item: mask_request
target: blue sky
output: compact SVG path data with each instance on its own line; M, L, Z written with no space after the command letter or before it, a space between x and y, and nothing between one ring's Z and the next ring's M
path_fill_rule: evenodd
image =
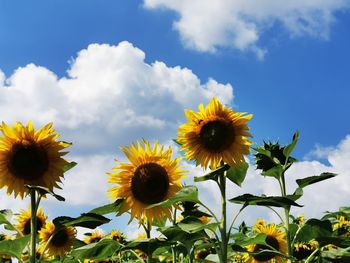
M323 1L311 0L308 5L291 1L282 7L277 1L262 1L262 5L240 1L225 2L220 0L213 7L210 1L197 2L155 0L135 1L12 1L0 1L0 89L9 89L17 92L7 92L1 99L0 112L6 122L34 120L38 127L51 119L55 122L62 138L74 142L71 153L84 165L99 160L94 167L77 168L76 177L94 170L100 177L89 176L89 180L101 179L101 185L105 182L102 174L114 165L113 158L122 158L118 146L126 145L142 136L168 143L176 136L176 126L185 121L182 108L195 108L200 102L207 103L211 95L216 95L237 110L253 113L254 117L250 124L255 143L259 144L265 139L277 139L286 144L295 130L299 129L301 137L296 153L298 159L303 160L305 174L317 171L316 167L345 172L343 161L350 151L348 107L350 75L350 4L345 1ZM124 115L134 121L120 127L115 124L123 120ZM72 204L83 209L90 206L80 200ZM186 101L176 96L182 92L186 86ZM114 89L120 82L120 96L115 95ZM59 211L70 212L67 205L59 207ZM83 190L95 192L89 188L94 184L87 184ZM95 198L102 195L102 190L91 195ZM145 123L154 123L155 127L149 127ZM120 109L125 107L125 112L120 114ZM113 119L112 124L108 124L109 117ZM107 71L116 76L105 75ZM100 90L99 83L105 88Z

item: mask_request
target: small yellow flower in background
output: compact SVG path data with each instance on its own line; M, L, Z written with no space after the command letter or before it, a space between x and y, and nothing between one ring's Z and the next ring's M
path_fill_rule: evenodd
M266 224L265 220L261 219L257 219L255 225L254 223L253 229L257 232L261 231L260 229L265 227L266 225Z
M265 242L270 246L281 253L286 254L287 252L287 244L285 238L285 232L283 232L274 224L269 224L267 225L262 225L258 228L253 229L258 233L262 233L266 234ZM280 263L284 262L284 258L276 255L264 255L266 254L261 255L257 254L258 255L252 255L247 262L252 263L266 263L273 262ZM265 249L272 250L267 245L255 244L247 247L247 252L257 252L260 250Z
M211 218L206 216L202 216L198 218L203 224L208 224L211 220Z
M243 263L247 262L249 258L249 254L247 253L238 253L234 255L233 258L233 262L238 263Z
M118 231L113 229L107 237L109 239L111 239L117 241L122 244L123 243L124 243L126 238L122 233Z
M318 247L318 242L314 240L312 240L308 242L296 242L293 247L293 256L298 260L306 259L307 257L311 255L313 251L315 251Z
M23 233L23 235L27 235L31 233L31 210L29 207L29 210L21 210L20 214L17 217L18 224L16 225L17 229ZM44 228L45 222L46 224L47 217L43 212L41 207L37 210L36 221L36 228L38 233L43 226Z
M87 244L95 243L99 242L102 238L104 238L105 235L104 234L101 230L95 229L97 230L93 230L90 235L86 235L85 239L84 237L84 242Z
M52 127L52 123L48 124L39 130L35 130L31 122L24 126L19 122L16 122L12 128L3 122L0 126L0 130L2 134L0 138L0 188L7 187L7 193L10 194L14 193L15 197L18 195L22 198L30 191L25 187L26 184L46 187L51 190L55 187L60 188L58 184L63 176L63 169L68 163L65 159L61 158L68 152L60 152L71 145L68 143L57 141L58 135Z
M305 221L305 218L303 214L301 215L300 215L296 218L295 219L293 223L298 224L300 226L304 225Z
M345 218L344 216L340 216L337 224L336 222L333 226L333 230L338 230L336 229L342 228L346 226L350 225L350 221Z
M62 227L57 231L55 226L52 221L48 221L43 228L39 231L40 245L47 248L49 254L53 256L64 256L66 253L71 251L76 237L76 229L73 227ZM51 237L50 243L48 242Z
M252 118L252 114L244 115L246 113L235 112L231 109L224 106L214 97L208 105L204 108L203 104L199 104L199 112L189 110L185 110L185 114L187 118L188 122L180 126L179 128L177 141L181 144L181 150L186 150L185 155L188 160L195 160L197 165L200 165L205 168L209 167L213 169L219 166L222 161L232 166L239 166L244 160L244 155L251 153L249 147L253 143L246 138L253 136L248 132L249 128L246 123Z
M154 220L159 222L167 218L171 218L171 207L162 208L158 207L147 209L146 208L151 205L168 199L174 195L183 187L179 180L184 177L184 171L180 169L179 164L181 158L171 159L172 151L171 146L166 150L156 142L152 149L149 141L143 140L144 148L138 140L137 144L121 148L131 163L119 162L118 166L112 169L114 172L110 173L108 182L119 185L110 189L109 192L112 198L125 198L118 215L130 210L131 217L129 223L136 217L140 223L145 222L151 223Z

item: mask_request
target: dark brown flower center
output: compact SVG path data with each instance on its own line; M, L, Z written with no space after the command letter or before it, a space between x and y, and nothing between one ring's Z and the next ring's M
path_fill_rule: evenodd
M50 243L54 246L57 247L64 247L67 243L69 240L69 235L66 228L62 228L54 235Z
M9 171L16 177L30 181L40 179L48 169L49 165L49 160L47 152L44 148L37 144L32 142L26 143L20 143L14 144L10 153L7 164Z
M297 250L294 246L293 252L293 256L298 260L301 260L306 258L311 255L311 254L314 250L311 246L310 244L306 244L304 248L304 246L300 247Z
M134 197L139 201L146 204L152 204L157 203L164 200L169 188L169 180L167 172L164 167L158 164L154 163L146 163L138 167L134 173L131 184L131 189Z
M231 124L219 120L211 121L203 125L200 131L200 139L206 149L213 152L219 152L225 150L233 143L235 136L234 130Z
M25 223L23 233L25 235L27 235L31 233L31 221L29 217L28 219ZM37 234L39 230L43 227L43 223L44 223L40 218L36 217L36 226Z
M279 244L278 240L274 237L269 235L267 235L265 241L268 244L269 246L264 245L260 244L255 245L255 247L254 252L258 252L261 250L273 250L268 246L275 248L274 249L278 251L279 251ZM268 252L265 253L261 253L257 255L253 256L253 258L259 261L267 261L275 257L276 256Z

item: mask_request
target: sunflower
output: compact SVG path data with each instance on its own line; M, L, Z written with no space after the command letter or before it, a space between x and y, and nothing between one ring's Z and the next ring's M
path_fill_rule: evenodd
M18 224L16 226L18 230L22 232L23 235L27 235L31 233L31 210L29 207L29 210L24 210L22 209L20 214L17 217ZM47 216L43 213L42 208L41 206L37 211L36 218L36 224L37 234L41 228L45 225L47 218Z
M121 244L124 243L126 238L125 237L122 233L118 231L113 229L107 237L109 239L113 239L111 240L117 241Z
M84 238L84 242L87 244L95 243L99 242L103 237L104 239L104 233L102 231L96 230L94 230L90 233L85 235L87 236Z
M296 242L293 246L293 256L299 261L303 259L305 259L313 253L318 247L318 242L314 240L312 240L308 242Z
M137 218L139 222L149 222L151 225L153 220L158 222L171 217L171 207L156 207L145 209L151 205L166 200L174 195L177 191L181 189L182 185L179 179L184 176L184 171L180 169L179 164L181 158L171 159L172 150L171 146L166 150L156 142L152 149L148 141L143 140L144 146L138 141L136 146L134 143L130 146L121 148L131 163L119 162L118 166L112 169L115 172L109 173L109 183L116 183L118 186L111 188L109 192L112 198L125 198L119 213L120 214L130 210L131 217L129 223L132 219Z
M69 163L61 157L67 152L60 152L71 144L63 142L57 141L58 135L52 127L52 123L48 124L39 130L34 129L32 122L28 122L27 126L23 126L20 122L16 122L12 128L3 122L0 126L0 130L3 134L0 138L0 189L7 185L7 193L10 194L14 193L15 197L18 195L22 198L30 191L25 187L26 184L31 185L43 186L51 190L55 187L60 188L57 183L60 182L64 172L63 168Z
M223 161L230 165L239 166L244 160L244 154L250 154L249 146L253 143L246 138L252 135L248 132L249 128L246 123L252 118L252 114L244 115L246 113L235 112L231 109L224 106L214 97L205 109L203 104L199 104L199 112L189 110L185 110L185 114L189 122L179 126L178 136L177 140L181 146L180 150L186 150L185 155L188 160L195 160L197 165L200 165L205 168L209 166L214 169Z
M73 243L76 237L76 231L74 227L64 227L57 229L56 228L52 221L48 221L45 225L39 232L39 237L41 240L41 246L46 247L50 255L57 256L62 256L73 248ZM51 237L50 243L48 242Z
M256 253L260 251L265 249L270 250L273 248L283 254L287 254L287 246L285 238L285 232L280 231L275 224L271 224L267 225L260 224L259 227L253 229L258 233L264 233L266 236L265 242L268 245L258 244L251 245L247 247L247 251ZM265 254L260 254L252 255L247 262L252 263L268 263L273 262L280 263L284 262L282 258L278 256L271 254L267 254L263 253Z

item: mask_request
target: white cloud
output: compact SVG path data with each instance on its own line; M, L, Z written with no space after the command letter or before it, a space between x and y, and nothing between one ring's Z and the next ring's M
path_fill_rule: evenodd
M335 13L349 7L349 2L345 0L287 0L283 1L277 0L263 0L259 1L245 0L195 0L191 1L183 0L144 0L144 6L149 9L155 9L160 8L173 10L180 16L173 24L174 28L179 32L185 46L204 52L215 52L218 48L225 47L232 47L242 51L250 50L255 53L258 59L263 59L266 50L259 45L259 40L262 34L269 29L276 23L281 24L292 38L306 35L319 38L328 39L331 25L335 22Z
M0 106L1 120L11 125L16 121L26 122L33 119L36 129L53 120L55 130L61 133L60 139L74 142L66 158L79 162L77 167L66 174L63 191L56 191L67 199L67 203L75 206L99 204L107 202L106 190L111 187L107 183L107 172L115 165L114 158L120 159L121 152L118 147L123 146L143 137L152 140L168 141L176 137L178 123L185 120L183 108L196 109L199 103L206 103L215 95L225 103L233 103L233 89L231 85L219 83L211 78L204 84L190 69L178 66L169 68L164 62L156 61L149 64L145 62L145 53L125 40L117 45L93 44L80 51L75 59L71 61L67 76L60 78L47 68L31 64L19 68L8 78L0 69ZM19 202L1 195L2 208L12 207L18 209L12 204Z

